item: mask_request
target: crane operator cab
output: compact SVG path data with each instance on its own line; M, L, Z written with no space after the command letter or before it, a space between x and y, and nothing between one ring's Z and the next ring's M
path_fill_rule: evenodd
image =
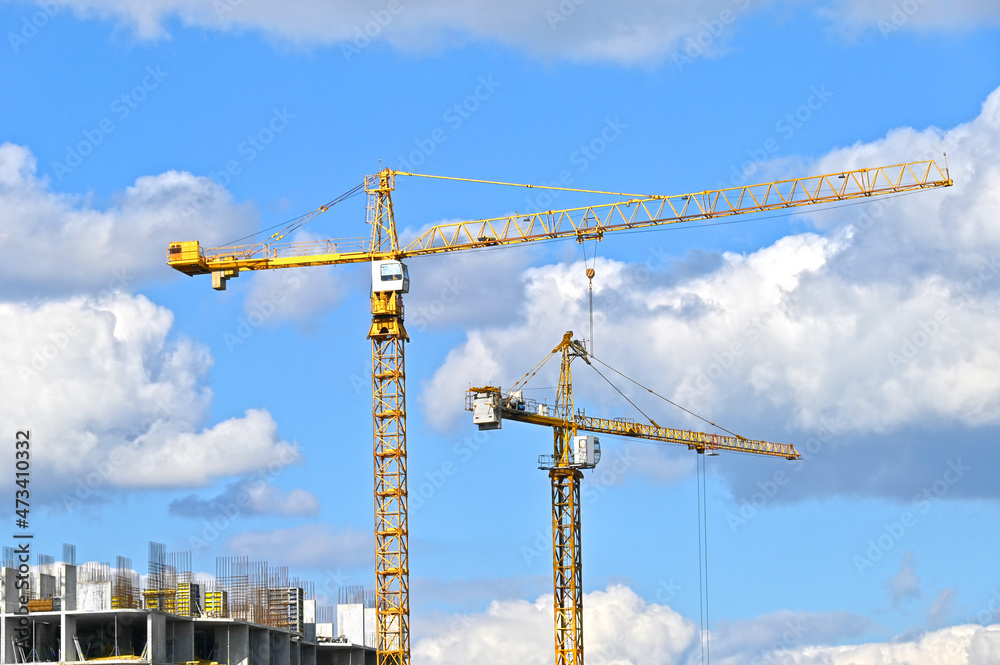
M409 287L409 278L407 266L398 260L372 261L372 289L373 293L386 292L393 292L408 293Z

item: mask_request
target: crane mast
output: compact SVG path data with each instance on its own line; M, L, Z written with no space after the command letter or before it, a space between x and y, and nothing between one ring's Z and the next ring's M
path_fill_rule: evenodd
M409 340L403 324L404 314L402 294L408 291L408 277L405 266L395 259L398 254L398 243L390 194L394 187L394 174L386 170L365 179L365 188L369 198L367 214L372 228L372 253L392 259L373 262L373 284L371 298L372 321L368 336L372 346L372 373L375 500L377 658L380 665L406 665L409 661L410 646L409 627L406 405L405 400L405 342Z
M563 419L562 424L553 427L554 452L548 468L551 484L553 539L553 564L555 647L557 665L576 665L583 662L583 602L581 548L580 485L583 474L575 464L572 445L578 430L572 417L574 406L570 363L576 357L586 358L586 352L581 344L571 340L572 333L567 333L557 350L561 352L560 375L555 410Z

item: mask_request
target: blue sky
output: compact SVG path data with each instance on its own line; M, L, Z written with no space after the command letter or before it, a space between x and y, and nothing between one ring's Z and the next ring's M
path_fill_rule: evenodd
M562 242L413 259L407 300L413 653L427 663L492 662L477 647L516 629L532 662L551 662L549 481L534 462L550 445L550 433L510 422L501 432L478 433L461 404L469 384L510 385L556 345L565 329L587 335L585 257L595 255L596 356L697 413L749 437L795 443L806 455L802 463L726 455L706 460L710 622L715 662L878 663L988 663L1000 650L993 626L1000 603L994 445L1000 424L1000 226L1000 9L982 0L702 2L479 2L267 3L248 0L50 0L0 3L0 331L0 422L8 434L31 427L35 444L32 510L39 551L58 554L62 542L76 543L81 561L132 556L141 570L148 539L193 551L196 570L212 574L216 555L248 554L315 580L321 597L339 584L371 584L373 563L367 270L353 265L241 275L222 294L165 266L168 241L226 244L313 210L384 167L434 174L627 192L670 194L947 155L955 187L885 200L704 226L610 236L595 247ZM583 538L589 661L652 664L700 660L696 458L686 450L606 438L604 462L586 478ZM405 237L434 222L607 201L606 197L400 177L394 197L397 223ZM363 197L353 197L310 222L298 239L368 237ZM592 414L641 418L599 379L578 368L577 399ZM700 430L702 423L660 402L640 402L659 423Z

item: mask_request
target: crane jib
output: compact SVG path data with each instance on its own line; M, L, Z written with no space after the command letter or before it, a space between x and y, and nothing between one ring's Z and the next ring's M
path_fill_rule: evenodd
M433 225L408 244L391 251L373 251L371 244L360 238L300 242L272 243L204 249L195 241L171 243L168 249L168 265L187 274L206 274L220 270L256 270L366 262L562 238L599 239L606 233L822 204L953 185L949 176L933 159L874 168L867 168L822 175L680 195L633 198L608 204Z

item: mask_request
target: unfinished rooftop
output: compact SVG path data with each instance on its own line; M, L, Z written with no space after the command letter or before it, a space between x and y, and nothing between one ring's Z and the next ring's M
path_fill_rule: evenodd
M191 571L190 552L167 553L163 544L149 543L148 575L139 575L128 558L118 557L114 566L96 561L76 565L75 547L64 544L62 561L40 554L34 566L16 561L13 548L5 547L0 578L0 636L2 665L47 662L89 662L164 665L175 663L233 665L364 665L375 662L375 623L374 594L359 587L339 588L337 606L317 606L312 584L288 577L288 569L243 557L218 557L215 578L196 580Z

